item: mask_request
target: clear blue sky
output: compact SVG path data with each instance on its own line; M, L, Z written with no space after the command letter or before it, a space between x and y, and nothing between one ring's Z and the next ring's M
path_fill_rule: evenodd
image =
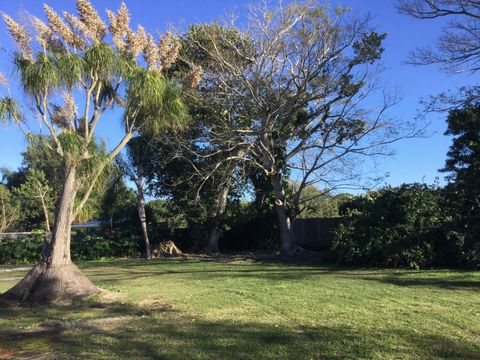
M416 47L430 45L436 41L441 30L442 21L420 21L398 14L395 8L396 0L332 0L332 4L348 5L356 13L371 13L373 19L372 24L380 32L388 32L383 59L385 70L382 76L391 86L399 87L403 97L400 103L391 111L391 115L405 121L412 120L420 107L419 102L421 98L464 85L473 84L477 75L450 75L439 72L435 67L417 67L404 64L408 52ZM385 158L380 165L382 171L391 174L385 182L395 185L405 182L424 181L431 184L437 176L443 176L436 171L443 166L450 140L443 135L445 128L445 114L432 114L428 119L431 123L429 130L431 137L424 139L405 140L392 146L396 156ZM158 31L162 32L171 26L181 29L187 24L198 22L209 22L222 16L231 11L241 12L250 1L238 0L186 0L164 1L125 1L133 18L131 22L135 28L137 23L141 23L151 32ZM26 148L26 142L19 130L12 126L8 128L0 128L0 166L5 166L15 169L21 164L21 152ZM42 17L42 1L34 0L13 1L7 0L0 0L0 11L5 12L17 19L25 17L25 12ZM111 147L120 134L119 122L115 122L115 114L110 114L108 119L98 129L100 138L105 138ZM47 3L57 11L62 10L74 12L74 0L52 0ZM117 9L121 1L117 0L92 0L97 9ZM0 28L0 47L12 49L13 45L2 21ZM7 55L0 51L0 71L8 75L12 75L12 68Z

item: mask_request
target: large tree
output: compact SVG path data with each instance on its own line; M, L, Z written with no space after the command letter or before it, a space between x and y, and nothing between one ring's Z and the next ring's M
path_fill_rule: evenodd
M20 215L20 207L18 202L6 186L0 183L0 233L3 233L12 230L13 225L17 223L19 219Z
M231 176L231 169L227 166L212 173L212 168L217 163L210 156L213 144L204 145L209 137L202 135L207 131L192 112L191 126L183 131L171 131L160 137L153 138L142 136L149 145L142 149L144 162L142 165L143 171L147 176L148 191L160 198L167 199L170 215L174 217L185 218L195 240L193 246L194 250L205 250L218 253L218 242L223 224L223 217L227 203L227 195L232 195L236 179Z
M117 158L117 163L121 171L128 179L134 183L136 190L136 206L145 247L145 257L148 259L151 255L151 248L149 239L145 203L145 188L146 190L145 182L149 174L147 174L145 165L147 161L146 157L148 157L150 153L146 151L147 145L143 142L141 137L135 137L127 146L127 151L126 156Z
M22 210L22 221L25 226L31 230L38 228L39 224L48 234L51 230L51 214L53 207L53 203L52 190L49 185L45 175L41 170L29 169L26 174L25 180L19 187L15 189L14 193L21 204Z
M450 73L477 73L480 69L480 2L475 0L398 0L398 8L401 13L418 19L437 22L441 19L446 19L446 24L442 27L442 32L436 43L432 46L417 49L410 54L410 63L418 65L439 65L443 71ZM427 110L442 111L469 106L480 99L480 89L478 85L461 87L453 93L444 93L435 96L426 103Z
M460 237L464 254L464 260L471 265L479 266L480 262L480 106L458 109L450 111L447 121L448 125L445 135L453 137L452 143L447 154L445 166L442 171L449 173L447 178L450 182L446 188L447 199L449 203L453 220L453 228Z
M109 22L108 26L88 0L76 0L78 16L66 13L62 17L46 4L44 8L48 24L33 16L32 20L36 33L36 42L32 42L30 34L18 23L7 15L3 15L9 31L19 48L14 57L14 64L19 74L20 82L26 96L33 104L34 114L48 130L50 144L61 161L63 181L56 210L51 240L40 264L36 266L15 286L4 294L3 298L35 302L48 302L87 296L100 292L72 262L70 252L71 225L86 203L104 169L138 131L158 132L171 122L185 119L185 110L180 98L180 89L162 74L174 62L178 52L178 43L173 35L167 32L158 42L139 25L137 32L129 28L129 13L123 2L117 14L107 10ZM104 118L105 112L115 107L123 110L114 113L122 118L123 137L111 150L99 149L95 144L95 135L98 123ZM18 124L24 129L20 118L16 117ZM142 52L144 61L137 59Z
M177 149L175 163L178 165L183 164L188 169L185 174L173 174L174 181L190 202L203 209L203 219L208 228L206 251L215 253L219 252L219 240L223 232L228 201L242 182L241 176L244 172L242 157L245 150L237 146L239 139L233 139L231 133L226 133L225 129L244 127L246 118L241 109L243 103L219 101L217 100L224 97L223 89L214 82L206 81L199 86L191 89L185 93L193 126L185 131L167 136L156 144L164 148L172 147ZM226 68L218 67L216 62L204 48L210 44L210 33L218 33L216 47L221 47L226 55L240 63L242 59L238 57L238 49L231 48L230 44L237 43L244 53L250 53L254 50L252 44L245 41L239 29L225 27L215 23L210 25L206 24L192 25L181 38L182 45L177 62L173 67L172 76L180 75L193 64L198 73L206 71L219 77L227 78ZM179 193L178 188L169 193ZM189 190L189 195L182 190ZM173 171L172 165L167 168ZM227 38L228 42L220 41ZM181 183L189 185L184 187Z
M464 253L458 258L470 265L478 266L480 255L480 238L479 234L480 204L479 160L480 156L480 118L479 114L480 94L480 87L476 84L472 86L463 86L451 93L444 93L432 97L427 103L426 110L443 112L449 110L445 135L453 137L452 144L449 149L445 166L441 171L449 173L447 177L449 183L446 187L447 209L450 213L449 240L459 246ZM442 30L442 34L434 47L419 49L411 54L411 63L419 65L439 64L443 70L452 73L468 72L475 75L480 69L480 2L473 0L399 0L398 7L401 13L423 20L449 19Z
M323 187L336 187L340 183L355 181L360 176L360 156L368 157L386 153L385 145L403 137L402 126L385 116L386 110L395 102L395 98L386 96L373 111L361 105L377 88L374 79L377 63L383 50L381 43L385 36L369 30L368 18L357 18L342 9L330 10L313 2L307 2L272 9L263 5L252 8L249 15L248 27L232 40L229 31L219 31L215 26L198 28L191 32L189 40L209 57L214 65L204 68L204 75L200 88L215 88L215 97L210 97L210 102L223 109L228 121L221 121L215 129L224 139L225 147L216 149L218 162L214 168L221 168L233 161L248 163L248 167L262 171L271 183L274 195L275 210L278 218L283 252L291 253L294 247L292 224L298 212L302 192L308 186L323 181ZM286 177L297 176L298 186L289 205L285 194ZM225 23L223 27L232 31L236 29L233 23ZM224 152L225 156L218 156L219 152Z
M443 66L445 70L451 72L470 71L474 72L480 70L480 2L475 0L398 0L398 7L401 13L420 19L428 20L448 17L449 19L435 47L422 48L412 53L411 60L413 63L422 65L433 64L439 64Z

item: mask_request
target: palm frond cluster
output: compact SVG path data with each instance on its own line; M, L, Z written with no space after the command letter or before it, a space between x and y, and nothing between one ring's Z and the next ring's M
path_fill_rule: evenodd
M80 207L85 205L92 188L112 160L136 133L143 132L158 133L167 127L182 125L186 119L188 112L182 100L182 87L198 85L201 69L191 66L191 72L185 71L184 81L179 77L173 80L168 78L167 70L176 62L181 44L176 36L169 31L158 38L149 33L140 25L134 31L130 26L130 13L124 2L116 12L107 9L105 22L89 0L76 0L76 14L56 12L52 7L44 4L44 18L30 17L31 25L25 26L6 14L2 14L8 30L18 48L14 58L14 64L19 76L21 86L33 104L32 108L35 116L50 133L50 147L66 166L75 166L80 177L78 181L88 185L84 192L85 196L79 201ZM106 111L115 107L121 109L125 135L111 151L100 151L96 143L95 129ZM4 122L12 120L19 121L22 117L17 103L10 97L0 98L0 119ZM33 29L36 33L31 35L27 29ZM7 83L1 76L0 83Z
M124 120L127 132L146 130L149 125L156 130L168 125L168 121L185 118L186 110L181 101L179 85L192 87L198 85L201 69L193 66L191 73L186 73L185 80L179 83L167 80L164 73L178 58L180 43L178 38L169 31L157 40L140 25L134 31L130 27L130 15L126 4L122 3L116 12L107 9L108 25L88 0L76 0L77 15L65 12L61 15L48 5L44 5L45 20L32 16L31 21L36 33L33 37L27 30L28 26L24 26L6 14L2 14L8 29L19 50L15 56L15 64L20 76L22 88L34 100L36 108L50 131L54 131L53 138L58 137L58 132L67 131L80 133L87 141L91 141L94 129L100 115L108 108L118 105L125 108ZM79 113L77 103L86 103L84 114ZM17 113L4 113L2 118L6 119ZM3 108L8 109L6 100ZM2 76L0 82L5 83Z

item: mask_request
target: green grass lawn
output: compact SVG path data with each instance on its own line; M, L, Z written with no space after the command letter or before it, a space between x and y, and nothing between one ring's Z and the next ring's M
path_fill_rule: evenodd
M91 359L338 359L480 359L480 272L434 271L356 270L307 265L270 263L247 261L215 262L196 259L182 260L169 259L152 261L132 260L82 263L81 267L97 285L112 292L108 299L96 297L68 306L0 308L0 358ZM26 272L5 272L5 266L0 271L0 292L5 291L23 276Z

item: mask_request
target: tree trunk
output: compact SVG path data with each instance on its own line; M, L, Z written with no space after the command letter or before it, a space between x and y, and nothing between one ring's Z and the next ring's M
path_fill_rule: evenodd
M48 233L51 231L50 226L48 211L47 206L46 208L45 200L43 196L41 196L41 201L44 214L45 222L46 232Z
M279 223L280 236L281 240L281 252L286 255L291 255L293 251L295 242L295 238L292 226L292 222L287 209L285 202L285 195L281 181L281 175L277 173L271 177L271 181L274 189L275 197L275 209Z
M18 284L2 295L3 299L33 303L50 303L60 301L67 301L92 295L100 292L71 260L70 250L71 236L71 227L73 220L74 203L76 192L76 170L74 166L65 166L64 186L62 190L62 195L56 209L55 222L51 240L47 247L40 263L33 268Z
M225 184L220 190L218 194L217 203L217 207L213 227L211 231L208 244L206 250L207 252L216 253L220 253L218 244L221 233L220 226L221 226L225 211L226 208L228 195L230 188L228 184Z
M145 202L143 186L141 179L136 178L135 182L137 189L137 210L140 221L143 237L145 245L145 257L148 259L151 255L151 249L148 234L147 224L146 219Z
M0 233L3 233L6 229L7 225L6 216L5 202L3 196L0 198L2 205L2 220L0 226Z

